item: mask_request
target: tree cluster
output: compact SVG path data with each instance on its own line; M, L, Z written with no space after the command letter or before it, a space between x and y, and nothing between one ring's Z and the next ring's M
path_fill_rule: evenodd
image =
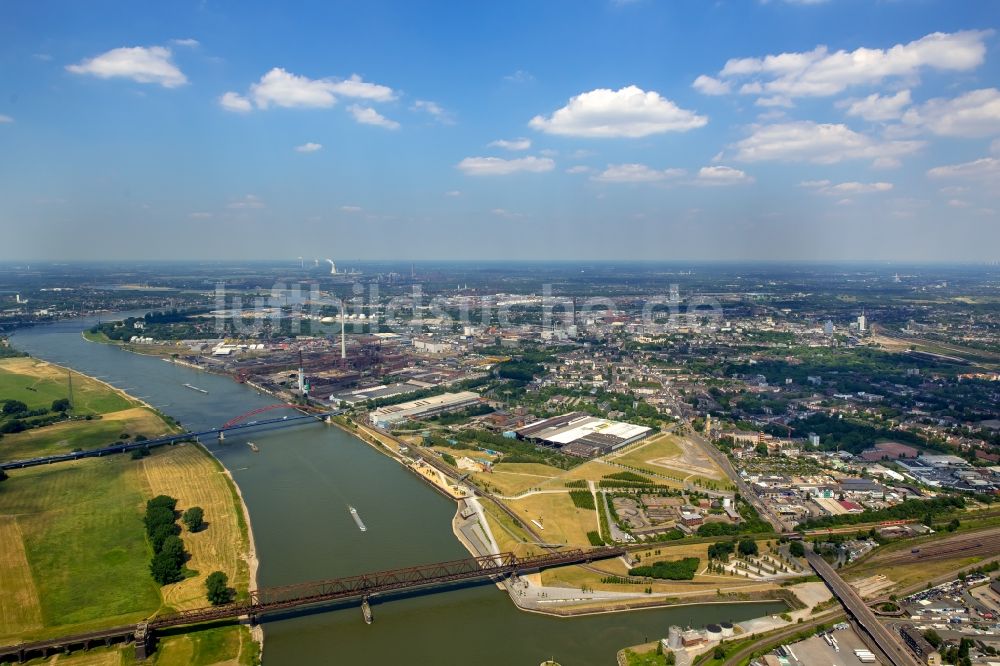
M176 499L165 495L160 495L148 501L144 521L148 537L154 553L150 565L151 576L162 586L183 579L183 565L187 557L180 535L180 528L177 524Z
M678 560L670 561L661 561L648 565L633 568L629 570L629 575L674 580L692 580L697 570L700 560L694 556Z
M806 520L799 524L799 529L810 529L830 527L836 525L878 522L881 521L920 518L925 518L929 515L933 516L940 513L949 513L957 509L965 508L965 500L959 496L946 496L929 499L917 499L907 500L894 506L878 510L866 510L861 513L819 517Z

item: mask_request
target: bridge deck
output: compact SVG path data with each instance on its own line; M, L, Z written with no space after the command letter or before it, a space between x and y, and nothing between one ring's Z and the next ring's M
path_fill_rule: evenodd
M342 413L342 410L324 412L274 418L243 423L196 432L192 431L137 442L123 443L88 450L0 463L0 470L9 470L43 465L127 452L137 449L158 447L173 444L185 440L216 436L220 434L269 426L276 428L298 425L307 420L319 420Z

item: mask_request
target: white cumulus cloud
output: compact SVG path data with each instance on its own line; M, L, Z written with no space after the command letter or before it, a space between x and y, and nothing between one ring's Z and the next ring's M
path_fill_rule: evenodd
M707 95L723 95L731 92L731 84L727 82L705 75L700 75L695 80L691 86L696 90Z
M252 107L251 101L235 92L226 92L218 99L219 103L224 109L235 112L244 113L251 111Z
M280 67L274 67L249 87L249 93L245 96L235 92L225 93L219 100L221 105L228 110L243 112L251 110L251 100L258 109L266 109L272 106L288 108L329 108L335 105L340 97L359 99L374 103L391 101L397 98L396 92L390 87L365 81L357 74L342 80L330 78L313 79L292 73ZM374 112L381 120L369 114L360 114L368 120L358 120L388 127L394 123L383 118ZM349 109L357 119L359 114ZM364 107L351 107L360 109Z
M358 74L354 74L348 79L335 82L329 82L331 92L341 96L367 100L375 102L386 102L396 99L396 94L391 87L364 81Z
M591 177L596 181L615 183L631 183L656 182L683 176L686 172L682 169L671 168L660 170L654 169L646 165L637 163L609 164L604 171Z
M441 123L448 125L454 124L454 119L453 114L448 111L436 102L428 100L416 100L410 110L426 112Z
M323 145L318 143L312 142L308 142L306 143L295 147L295 151L302 153L310 153L318 151L322 149Z
M745 184L753 183L754 179L741 170L726 166L710 166L702 167L699 171L695 183L701 185L719 186Z
M492 147L497 147L512 151L519 151L528 150L531 146L531 141L526 138L516 138L518 139L508 140L500 139L490 142L488 145Z
M853 181L834 184L828 180L820 180L816 181L804 181L799 184L802 187L812 189L822 194L839 196L886 192L893 189L893 184L886 182L879 182L865 183Z
M555 165L553 159L529 156L520 158L508 159L493 157L467 157L457 164L457 168L469 175L506 175L518 172L538 173L551 171Z
M160 46L150 47L125 47L113 49L94 57L66 67L72 73L95 76L99 78L126 78L142 83L155 83L167 88L173 88L186 84L187 78L173 62L171 49Z
M822 45L808 52L789 52L756 57L730 59L719 73L718 80L722 82L745 81L742 93L778 95L786 97L827 96L837 94L852 86L876 84L890 78L915 80L923 70L954 71L970 71L983 63L986 51L985 41L993 32L989 30L970 30L951 33L936 32L905 44L898 44L886 49L861 47L852 51L840 50L832 52Z
M288 108L298 107L317 108L330 108L337 102L332 89L332 82L325 80L316 80L293 74L282 68L277 67L264 74L258 82L251 85L250 92L258 108L265 109L272 105Z
M736 150L735 159L747 162L771 161L806 162L821 164L831 164L852 159L869 159L896 158L913 153L923 147L923 141L882 141L854 131L842 124L821 124L810 121L797 121L755 127L750 135L733 146Z
M903 123L910 126L925 128L936 135L962 137L980 137L1000 134L1000 91L995 87L970 91L952 99L940 98L933 99L906 112L903 116Z
M910 90L902 90L894 95L884 96L874 93L862 99L846 101L838 105L846 108L846 113L851 116L858 116L870 121L884 121L900 118L904 108L911 104Z
M537 115L528 123L534 129L556 135L597 138L638 138L671 131L685 131L704 126L709 120L705 117L681 108L655 91L645 91L633 85L616 90L597 89L572 97L567 104L548 117Z
M14 119L11 116L5 115L0 114L0 124L14 123Z
M1000 183L1000 158L986 157L968 162L941 166L930 169L927 173L929 177L937 179L952 179L976 181L987 181L993 183Z
M384 116L374 109L370 107L365 107L357 105L351 105L347 109L358 123L372 125L394 130L400 127L399 123Z

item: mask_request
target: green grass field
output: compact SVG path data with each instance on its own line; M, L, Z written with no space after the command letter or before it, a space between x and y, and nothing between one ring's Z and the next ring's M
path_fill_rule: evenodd
M64 633L70 624L75 632L88 627L133 621L160 607L160 594L146 567L151 553L141 526L142 508L145 500L144 479L138 463L123 455L18 471L0 485L0 515L14 516L23 538L24 548L46 628L33 633L40 635ZM6 579L0 576L0 588Z
M0 461L16 460L45 455L53 455L79 449L95 448L114 442L124 433L134 438L140 434L150 438L167 433L168 428L155 413L145 407L134 407L90 420L66 421L20 433L4 435L0 442Z
M26 357L0 360L0 397L4 400L18 400L25 403L30 409L49 408L54 400L68 397L68 371L64 368ZM73 404L75 414L103 414L130 408L138 403L98 381L73 372Z
M160 641L154 662L156 666L189 666L193 664L230 664L251 665L257 663L260 648L250 637L249 629L244 626L223 626L175 636L169 636Z

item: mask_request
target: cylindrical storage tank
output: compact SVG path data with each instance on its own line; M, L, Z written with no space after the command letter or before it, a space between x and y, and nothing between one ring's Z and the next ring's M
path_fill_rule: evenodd
M706 638L710 641L716 641L721 640L722 636L722 631L721 627L717 624L708 624L705 629L706 633Z
M734 627L733 623L729 622L721 622L720 625L722 633L722 636L727 638L734 636Z
M668 645L672 648L682 648L682 629L678 626L674 625L669 627L668 632Z

